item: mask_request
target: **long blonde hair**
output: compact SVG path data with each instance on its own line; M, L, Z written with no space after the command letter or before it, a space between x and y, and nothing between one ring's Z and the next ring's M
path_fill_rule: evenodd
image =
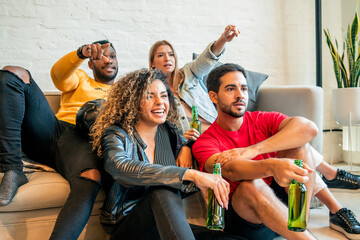
M153 66L152 66L156 52L159 46L167 45L171 48L174 55L175 61L175 68L171 75L171 77L169 81L169 84L175 89L177 89L184 80L184 74L182 70L178 68L178 60L176 52L174 48L171 43L166 40L162 40L155 42L151 47L149 51L149 69L153 69Z
M113 125L118 125L126 131L129 136L133 136L135 124L140 120L140 106L142 101L147 97L152 81L156 79L160 80L165 84L167 91L170 105L167 120L170 122L175 123L178 117L174 96L166 83L166 75L159 70L147 70L146 68L132 72L131 72L122 77L112 86L107 95L107 99L105 103L101 108L100 112L94 124L91 129L90 134L92 138L93 150L97 150L97 154L101 157L102 153L101 145L100 143L101 137L105 129Z

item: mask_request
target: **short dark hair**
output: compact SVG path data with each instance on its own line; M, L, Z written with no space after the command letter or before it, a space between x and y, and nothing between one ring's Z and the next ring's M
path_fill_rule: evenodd
M98 40L100 41L96 41L91 44L97 44L98 43L102 45L109 43L110 43L110 46L114 49L115 53L116 51L112 43L107 40Z
M210 72L207 79L207 86L208 92L212 91L216 93L218 93L219 88L221 83L220 80L221 77L230 72L237 71L241 72L244 76L246 79L246 76L245 69L239 65L237 64L231 63L227 63L217 67Z

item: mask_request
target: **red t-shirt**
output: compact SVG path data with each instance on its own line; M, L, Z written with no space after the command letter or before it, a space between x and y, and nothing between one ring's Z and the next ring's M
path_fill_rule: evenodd
M193 153L199 164L199 170L204 171L204 165L208 158L217 153L220 153L226 150L237 148L241 148L250 146L260 142L270 137L278 132L279 124L288 116L277 112L262 112L259 111L255 112L246 112L243 117L243 122L239 130L235 131L229 131L222 128L218 125L216 121L197 139L192 148ZM260 160L275 157L276 153L274 152L256 156L253 160ZM227 180L230 184L231 196L239 183ZM271 184L272 176L264 179L267 184Z

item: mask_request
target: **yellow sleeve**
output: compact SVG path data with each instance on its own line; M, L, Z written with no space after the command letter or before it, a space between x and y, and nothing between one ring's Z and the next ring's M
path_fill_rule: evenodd
M77 68L82 64L84 60L79 58L75 50L69 53L64 56L54 64L51 70L51 77L56 88L63 92L68 92L73 90L77 88L83 76L80 75L87 74L83 71L78 71Z

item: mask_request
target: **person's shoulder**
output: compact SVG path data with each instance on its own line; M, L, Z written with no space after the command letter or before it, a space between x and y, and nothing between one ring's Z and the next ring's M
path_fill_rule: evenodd
M257 117L265 117L278 116L285 115L279 112L271 111L255 111L253 112L246 112L248 116Z
M264 117L270 116L274 114L276 114L276 112L271 112L261 111L257 111L249 112L251 111L246 111L245 115L244 113L244 118L250 118L254 119Z
M245 116L244 114L245 123L246 121L249 125L252 122L256 124L262 124L265 122L269 122L267 123L273 122L278 120L276 119L283 119L287 118L287 116L279 112L271 111L272 112L262 111L256 111L254 112L246 112Z
M113 125L112 125L106 128L103 133L102 137L104 137L112 135L117 135L121 137L125 137L123 138L129 137L129 135L127 133L121 126L115 124Z
M219 126L217 124L215 120L214 123L206 130L201 134L197 140L197 141L199 140L201 141L206 140L217 139L216 134L219 130Z

